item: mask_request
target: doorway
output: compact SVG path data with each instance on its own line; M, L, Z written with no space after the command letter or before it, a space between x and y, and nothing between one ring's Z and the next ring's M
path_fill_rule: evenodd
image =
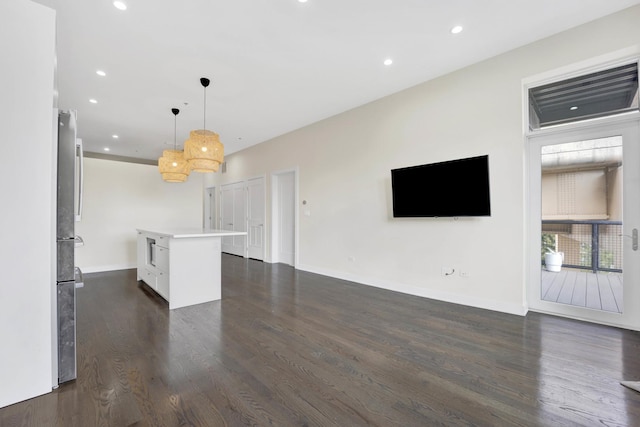
M297 260L297 219L298 215L297 208L297 174L295 170L275 173L272 176L272 244L271 248L272 262L277 263L284 263L295 267Z
M248 236L230 236L222 238L222 251L228 253L263 261L265 252L265 192L264 177L257 177L244 181L223 185L220 192L220 219L218 228L233 231L246 231ZM215 210L215 193L210 198L211 211Z
M609 137L541 146L541 265L541 299L548 301L618 313L623 311L623 283L622 208L623 168L622 137L618 135Z
M528 138L529 198L529 273L528 301L530 309L594 322L638 329L640 325L640 292L635 284L640 276L640 253L637 249L637 230L640 226L640 155L638 121L619 118L605 124L585 123L571 128L546 132Z

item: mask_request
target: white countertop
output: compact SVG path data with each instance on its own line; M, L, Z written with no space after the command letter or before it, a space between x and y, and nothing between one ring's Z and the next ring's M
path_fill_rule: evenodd
M188 228L183 228L157 229L154 230L146 229L137 229L137 231L162 235L177 239L182 238L198 238L215 237L238 236L247 235L247 232L243 232L223 230L208 230L200 228Z

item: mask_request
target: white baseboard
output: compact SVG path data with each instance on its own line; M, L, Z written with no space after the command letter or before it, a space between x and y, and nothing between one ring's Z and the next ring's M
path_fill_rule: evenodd
M522 316L526 315L528 310L524 305L507 303L492 300L473 297L417 287L399 283L383 281L370 278L366 278L343 272L315 267L308 265L298 265L296 269L350 281L365 285L402 293L447 302L478 308Z
M122 270L128 269L137 268L137 263L131 264L117 264L111 265L91 266L87 267L81 266L80 268L83 273L84 274L109 271Z

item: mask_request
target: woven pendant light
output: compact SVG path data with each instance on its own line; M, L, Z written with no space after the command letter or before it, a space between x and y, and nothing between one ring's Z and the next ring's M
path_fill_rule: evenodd
M200 81L204 89L204 118L202 130L195 130L190 132L190 138L184 143L184 158L186 159L191 171L210 173L218 171L220 165L224 159L224 147L219 139L219 135L213 132L206 130L206 87L210 84L210 80L206 78L201 78Z
M165 182L176 183L186 181L190 171L188 164L184 157L183 151L177 149L177 137L176 133L177 125L177 115L180 111L174 107L171 111L174 115L174 150L164 150L162 156L158 161L158 167L162 177Z

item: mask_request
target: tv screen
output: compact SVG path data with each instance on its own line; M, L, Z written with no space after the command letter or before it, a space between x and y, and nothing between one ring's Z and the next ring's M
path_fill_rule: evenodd
M488 155L396 169L391 170L393 206L393 217L450 217L473 216L490 216L489 166L488 161Z

